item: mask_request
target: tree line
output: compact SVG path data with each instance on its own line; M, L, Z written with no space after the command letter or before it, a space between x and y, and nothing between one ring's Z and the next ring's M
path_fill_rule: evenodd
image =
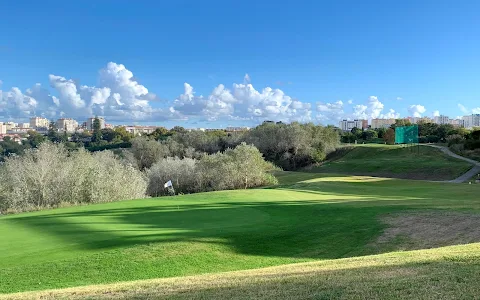
M299 123L285 124L265 123L249 131L229 133L222 131L205 132L201 131L188 131L180 127L175 127L170 130L159 128L150 135L128 139L129 147L119 149L91 152L82 147L73 149L64 141L51 141L48 135L41 140L36 134L30 137L35 144L16 155L7 156L4 162L0 164L0 213L27 211L83 203L95 203L165 195L164 183L171 179L178 193L190 193L230 189L239 189L276 184L276 180L271 171L281 168L294 169L325 159L326 155L335 150L339 143L339 135L334 128Z

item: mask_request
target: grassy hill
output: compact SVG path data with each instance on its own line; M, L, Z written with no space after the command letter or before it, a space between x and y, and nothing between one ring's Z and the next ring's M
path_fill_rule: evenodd
M451 180L459 176L467 171L472 167L469 163L447 156L437 149L424 146L407 148L395 145L367 144L365 145L357 145L350 151L346 155L317 167L307 168L305 172L319 172L386 177L410 179L435 180Z
M294 286L298 281L306 293L316 286L321 289L318 295L349 295L356 289L368 289L361 280L362 274L370 279L374 290L375 278L387 290L397 288L393 283L395 277L404 278L396 284L403 286L403 282L417 282L415 278L405 279L409 270L438 286L452 287L444 267L463 284L469 283L472 275L478 281L478 245L456 246L413 261L410 252L369 256L399 250L434 248L480 241L478 214L480 207L480 185L460 185L357 176L285 172L280 176L281 186L263 189L227 191L154 199L137 200L62 209L0 217L0 293L8 293L70 287L241 270L315 261L311 271L302 273L303 266L273 269L272 282L262 283L258 276L265 271L248 271L251 275L217 275L225 281L208 289L194 288L196 280L170 279L178 284L178 290L164 285L131 290L140 293L166 289L174 296L189 298L185 284L191 288L189 292L215 296L238 279L229 282L229 276L240 276L247 286L238 285L233 290L243 294L243 288L256 292L272 290L276 286ZM111 286L87 290L106 298L105 289L115 289ZM438 229L447 226L450 235L435 236ZM413 230L402 232L400 228L413 229L405 224L421 224ZM341 278L336 289L328 289L336 278ZM353 269L362 271L353 273L349 279L345 272ZM131 298L123 287L118 287L125 297ZM411 217L420 213L428 213L426 217ZM405 293L413 292L407 284ZM38 297L30 294L16 297ZM448 224L464 224L453 228ZM385 282L380 280L381 276L389 278ZM433 220L443 220L440 225Z

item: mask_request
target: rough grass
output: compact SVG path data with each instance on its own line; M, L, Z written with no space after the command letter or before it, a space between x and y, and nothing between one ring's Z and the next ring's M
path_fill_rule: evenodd
M293 263L353 257L379 253L378 249L372 246L387 226L381 221L384 215L419 210L468 210L475 214L480 208L479 185L460 185L356 176L286 172L279 175L282 185L266 189L227 191L154 199L147 199L60 209L0 217L0 293L7 293L60 288L146 279L172 277L250 269ZM396 241L379 252L396 250Z
M6 295L0 299L457 299L476 299L480 291L478 283L480 276L480 244L472 244L425 250L391 253L379 255L305 263L243 271L131 282L38 292Z
M368 144L364 145L359 145L340 158L322 165L305 170L308 172L318 172L373 176L411 179L434 180L442 181L454 179L467 171L472 167L469 163L447 156L437 149L429 147L421 146L406 147L395 145L387 145Z

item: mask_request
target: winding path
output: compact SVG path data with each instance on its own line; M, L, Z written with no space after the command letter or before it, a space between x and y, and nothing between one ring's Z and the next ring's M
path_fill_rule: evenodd
M461 156L454 153L452 151L445 147L436 145L425 145L427 146L436 148L440 150L445 154L452 157L471 163L473 166L473 168L459 177L453 180L452 180L448 182L455 183L462 183L467 181L474 176L480 173L480 162Z

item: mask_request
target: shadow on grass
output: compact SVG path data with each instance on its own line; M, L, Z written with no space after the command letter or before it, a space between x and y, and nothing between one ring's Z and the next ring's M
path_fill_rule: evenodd
M139 207L121 208L17 217L12 219L17 223L58 237L70 244L75 243L79 249L91 250L119 248L152 243L164 243L194 241L215 241L229 246L235 252L249 255L302 258L327 259L372 254L374 250L367 246L380 235L384 226L379 220L379 215L415 208L420 209L451 208L471 208L477 189L470 191L472 198L467 197L464 202L446 195L439 184L410 184L402 186L402 181L337 182L324 181L302 182L270 188L279 191L279 200L251 201L227 201L217 197L213 203L185 204L180 197L178 205L162 205L160 198L158 206ZM324 195L332 199L291 201L281 199L283 190L293 191L300 194ZM469 202L469 206L465 207L465 202Z

